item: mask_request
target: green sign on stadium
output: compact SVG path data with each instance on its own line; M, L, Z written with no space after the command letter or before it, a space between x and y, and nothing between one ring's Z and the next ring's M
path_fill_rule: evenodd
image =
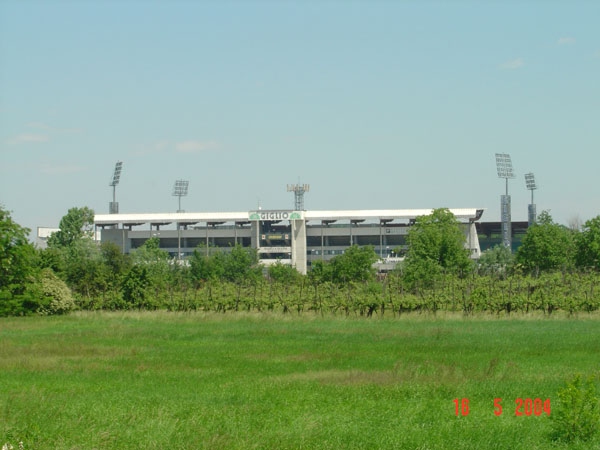
M249 220L297 220L302 219L302 212L298 211L275 210L267 211L268 210L262 211L255 211L249 212Z

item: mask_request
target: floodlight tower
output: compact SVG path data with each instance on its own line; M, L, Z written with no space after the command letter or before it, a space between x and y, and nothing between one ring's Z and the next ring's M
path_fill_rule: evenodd
M172 195L177 196L179 201L178 206L179 207L177 212L180 213L185 212L181 208L181 197L187 196L188 192L189 181L185 180L176 180L174 186ZM177 222L178 242L178 248L177 261L181 262L181 230L179 221Z
M118 214L119 208L118 202L116 202L116 187L119 183L123 163L120 161L118 161L115 166L115 167L112 179L108 186L113 186L113 201L109 203L109 214Z
M301 184L299 183L294 185L287 185L287 192L294 192L295 196L295 211L304 211L304 194L309 191L310 187L308 184Z
M527 189L531 191L531 202L528 206L528 226L533 225L536 221L537 217L536 210L536 206L534 202L534 192L537 188L537 186L534 175L532 172L525 174L526 185Z
M502 232L502 241L504 246L512 249L511 228L511 199L508 193L508 178L515 178L510 155L502 153L495 153L498 177L500 178L504 178L506 182L506 186L505 195L501 195L501 210Z
M177 212L179 213L184 212L181 208L181 197L183 197L187 196L188 192L189 181L185 180L176 180L176 181L174 185L172 196L176 196L180 199L178 204L179 208Z

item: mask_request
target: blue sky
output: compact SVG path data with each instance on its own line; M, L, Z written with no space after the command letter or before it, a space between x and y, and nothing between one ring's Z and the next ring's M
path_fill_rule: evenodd
M530 193L525 186L524 173L534 172L539 189L534 193L538 211L549 210L557 222L584 221L600 215L600 2L540 1L374 1L25 1L0 1L0 201L19 223L30 228L56 226L70 207L85 206L106 214L113 194L109 184L116 161L124 161L117 197L121 212L175 212L179 205L171 193L175 179L189 179L189 195L181 201L186 211L248 211L260 205L265 209L293 208L293 196L285 186L300 181L312 186L304 199L307 210L486 207L482 221L500 221L499 205L505 182L496 176L495 153L510 153L517 178L509 182L513 220L526 220Z

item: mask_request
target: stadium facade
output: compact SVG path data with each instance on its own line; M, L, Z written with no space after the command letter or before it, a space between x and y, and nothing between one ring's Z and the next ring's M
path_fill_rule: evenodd
M184 258L198 249L209 254L215 251L226 251L236 245L256 249L262 263L266 265L279 261L294 266L300 273L305 273L314 260L328 260L353 245L365 246L372 245L382 261L395 261L406 248L406 236L410 227L418 216L431 214L432 209L413 209L409 210L355 210L333 211L263 210L235 212L116 214L101 214L95 216L95 226L102 242L110 241L118 245L126 253L140 247L150 238L158 237L160 247L176 258ZM470 251L473 258L478 258L481 253L476 225L484 209L473 208L449 209L461 223L466 237L465 245Z

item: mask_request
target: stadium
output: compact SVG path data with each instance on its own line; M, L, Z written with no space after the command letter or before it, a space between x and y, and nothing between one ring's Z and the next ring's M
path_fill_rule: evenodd
M118 161L110 185L113 191L113 201L109 203L109 214L96 214L94 221L96 239L102 242L112 242L122 248L122 253L128 253L142 246L148 239L157 238L161 248L180 261L198 249L208 255L218 251L230 251L235 245L256 249L261 263L267 265L279 262L293 266L304 275L314 260L326 261L342 253L351 246L372 246L379 257L378 271L390 271L407 251L407 233L417 217L431 214L433 209L340 210L310 211L304 208L304 195L311 188L307 183L287 185L287 191L295 193L294 209L253 210L238 212L205 212L189 213L181 209L181 198L187 196L189 180L176 180L172 194L180 199L177 213L150 213L120 214L116 194L116 187L119 183L123 163ZM510 198L508 194L508 180L513 174L509 155L497 153L498 175L507 179L507 194L502 196L503 222L480 223L484 208L467 208L449 209L462 226L465 237L465 246L474 260L481 256L481 251L500 244L517 249L531 222L511 222L510 217ZM530 205L530 212L535 210L535 205Z
M430 214L432 209L315 211L297 210L265 210L259 209L245 212L225 212L121 214L117 213L95 215L95 226L102 242L113 242L127 253L141 246L150 238L158 238L160 248L168 252L175 258L183 259L197 249L209 254L215 251L226 251L237 245L256 249L261 263L268 265L277 261L291 265L304 274L314 260L328 260L353 245L372 246L381 259L380 270L392 269L406 247L406 234L417 217ZM470 250L472 258L478 258L481 253L476 224L483 214L483 209L477 208L449 209L462 225L466 237L465 246Z

